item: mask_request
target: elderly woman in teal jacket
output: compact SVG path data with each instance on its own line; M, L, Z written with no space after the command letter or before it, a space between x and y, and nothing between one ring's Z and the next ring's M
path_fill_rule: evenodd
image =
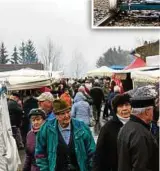
M73 119L71 119L70 110L71 107L66 104L64 100L54 100L54 112L56 115L56 119L46 122L41 128L38 134L37 138L36 151L35 149L36 162L39 167L41 171L92 171L92 160L95 150L95 143L91 132L88 126L85 125L84 122Z

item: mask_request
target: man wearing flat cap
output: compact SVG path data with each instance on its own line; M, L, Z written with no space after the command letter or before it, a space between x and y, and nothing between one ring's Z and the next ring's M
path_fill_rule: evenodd
M157 142L152 135L150 131L150 122L151 122L153 118L154 98L150 97L142 97L138 96L140 97L135 97L131 99L132 110L131 114L130 119L124 126L119 133L118 138L118 171L159 171L159 151Z
M51 120L55 118L55 114L53 112L53 103L54 99L53 95L49 92L46 92L42 93L39 97L35 98L38 100L38 104L39 108L43 109L46 113L46 120Z
M41 171L91 171L92 165L92 158L95 151L95 143L91 132L88 126L85 125L84 122L76 120L72 118L70 113L71 107L67 105L66 101L59 99L54 101L54 111L56 118L45 123L41 128L39 134L38 132L37 140L36 151L35 149L36 162L39 167Z
M112 119L110 120L101 128L96 147L96 151L94 156L93 165L93 170L91 171L117 171L118 169L117 149L117 139L118 133L122 126L128 122L131 112L130 96L127 94L119 94L115 96L112 101L112 107L114 111L115 114L114 114Z

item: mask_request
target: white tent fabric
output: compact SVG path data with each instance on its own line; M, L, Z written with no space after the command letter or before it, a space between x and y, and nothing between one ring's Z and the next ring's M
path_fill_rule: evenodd
M158 66L159 68L160 62L160 55L155 55L153 56L147 56L146 59L146 65L149 66ZM160 2L160 1L159 0L159 2Z
M152 70L160 68L156 66L145 66L147 67L142 67L136 68L125 70L114 70L114 73L124 73L122 74L127 73L132 73L138 71L147 71Z
M51 85L52 81L52 80L48 78L49 79L46 79L38 77L24 77L20 76L22 77L11 77L0 79L1 82L3 80L6 84L7 90L22 90L27 89L40 88L44 86L48 86Z
M1 94L0 95L0 171L17 171L19 163L20 165L21 163L19 156L18 151L15 140L12 135L11 127L10 123L9 114L8 110L7 103L6 95L3 93Z
M0 78L13 76L18 77L16 76L22 77L20 76L27 77L38 77L36 76L40 77L47 78L52 78L56 79L61 78L59 77L63 75L63 71L54 71L40 70L36 70L29 68L23 68L25 69L16 70L12 71L0 72Z
M20 70L13 71L7 72L0 72L0 79L1 83L2 81L6 82L7 89L10 90L20 90L27 89L40 88L44 86L48 86L52 84L53 81L61 78L63 74L63 72L61 71L51 71L53 72L41 70L27 69L22 69Z
M87 76L111 76L112 74L113 72L114 74L114 70L106 66L103 66L94 70L91 70L87 72Z
M131 73L131 77L134 81L145 82L143 81L155 83L160 81L160 70L153 70L151 71L136 71Z

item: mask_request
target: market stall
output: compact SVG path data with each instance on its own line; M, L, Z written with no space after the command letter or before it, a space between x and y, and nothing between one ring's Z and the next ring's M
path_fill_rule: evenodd
M160 71L158 68L157 70L147 71L136 71L131 73L131 77L133 81L134 86L135 88L143 85L149 85L147 84L154 85L158 83L159 83L160 79Z

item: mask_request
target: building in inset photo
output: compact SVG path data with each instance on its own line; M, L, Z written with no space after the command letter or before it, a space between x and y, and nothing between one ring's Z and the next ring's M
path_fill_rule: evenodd
M113 27L111 28L116 27L122 28L120 27L137 28L142 27L147 28L152 27L156 27L156 28L160 26L160 0L93 0L92 5L92 28L103 28L107 27L108 28Z

